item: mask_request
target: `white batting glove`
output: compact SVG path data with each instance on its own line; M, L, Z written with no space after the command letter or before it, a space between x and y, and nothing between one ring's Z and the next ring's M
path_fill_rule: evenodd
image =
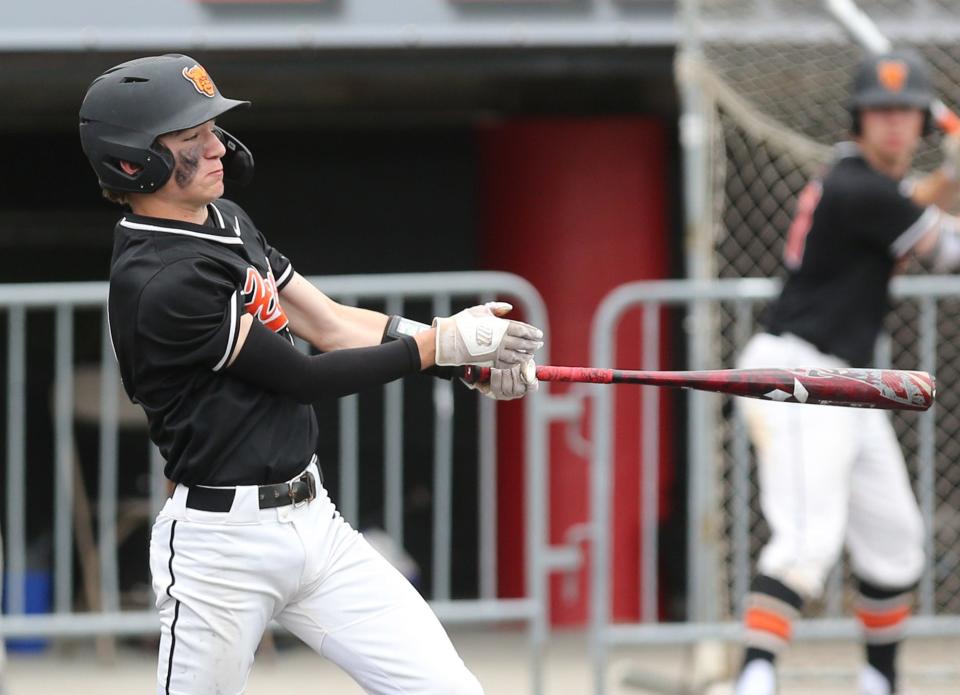
M530 359L522 364L515 365L509 369L491 368L489 381L471 383L464 381L467 386L478 391L486 397L496 400L511 400L523 397L528 393L538 390L539 383L536 377L536 366L534 360Z
M433 319L433 326L436 330L436 365L444 366L477 365L507 370L530 359L535 351L542 347L542 331L526 323L499 318L513 309L510 304L503 302L488 302L487 304L470 307L450 317Z
M942 170L953 182L960 182L960 135L944 135L941 140L941 151L943 155L943 159Z

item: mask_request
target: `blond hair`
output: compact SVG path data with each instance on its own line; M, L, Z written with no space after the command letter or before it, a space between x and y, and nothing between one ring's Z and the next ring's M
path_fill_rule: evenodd
M127 206L130 204L128 193L118 191L104 187L102 190L102 196L107 200L118 205Z

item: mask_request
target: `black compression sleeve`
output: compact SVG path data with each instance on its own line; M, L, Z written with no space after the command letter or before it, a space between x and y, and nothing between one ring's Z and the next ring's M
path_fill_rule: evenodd
M419 350L414 339L408 336L389 343L370 347L343 349L313 356L304 355L286 340L255 320L236 359L226 370L233 375L269 391L286 395L302 403L313 403L326 398L336 398L379 386L407 375L419 372L421 364Z

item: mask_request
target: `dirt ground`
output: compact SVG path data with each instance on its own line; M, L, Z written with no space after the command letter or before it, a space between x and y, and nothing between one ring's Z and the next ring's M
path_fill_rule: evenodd
M71 692L104 695L154 693L155 658L150 645L123 644L110 664L98 659L91 643L68 643L39 654L11 654L7 670L7 695L51 695ZM690 676L697 671L691 649L667 646L619 650L613 653L607 674L608 692L614 695L653 693L698 693L722 695L732 692L727 684L691 689ZM361 693L360 689L339 669L306 649L279 639L277 649L259 655L246 692L250 695L266 695L284 691L341 694ZM465 660L482 682L487 693L522 695L530 692L528 652L524 635L514 630L451 630L452 637ZM853 695L860 654L859 646L850 643L821 643L797 644L781 663L781 695ZM906 690L911 695L946 695L960 692L960 641L913 640L905 646L902 659ZM577 632L555 633L545 660L545 692L554 695L585 695L591 692L591 670L585 634ZM723 658L724 664L736 662L736 649L731 649Z

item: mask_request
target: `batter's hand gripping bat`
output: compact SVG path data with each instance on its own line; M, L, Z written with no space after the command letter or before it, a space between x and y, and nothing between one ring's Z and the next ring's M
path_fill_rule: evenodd
M934 377L924 372L914 371L870 369L744 369L689 371L639 371L540 365L536 367L536 378L543 381L576 382L610 384L624 383L685 388L781 402L894 410L927 410L934 402L936 390ZM462 378L469 383L489 380L489 368L468 366L463 368Z
M857 6L853 0L825 0L828 11L859 45L874 54L885 53L891 51L891 42L879 29L872 19ZM939 99L935 98L931 105L931 112L934 121L941 130L949 134L960 133L960 117L956 114Z

